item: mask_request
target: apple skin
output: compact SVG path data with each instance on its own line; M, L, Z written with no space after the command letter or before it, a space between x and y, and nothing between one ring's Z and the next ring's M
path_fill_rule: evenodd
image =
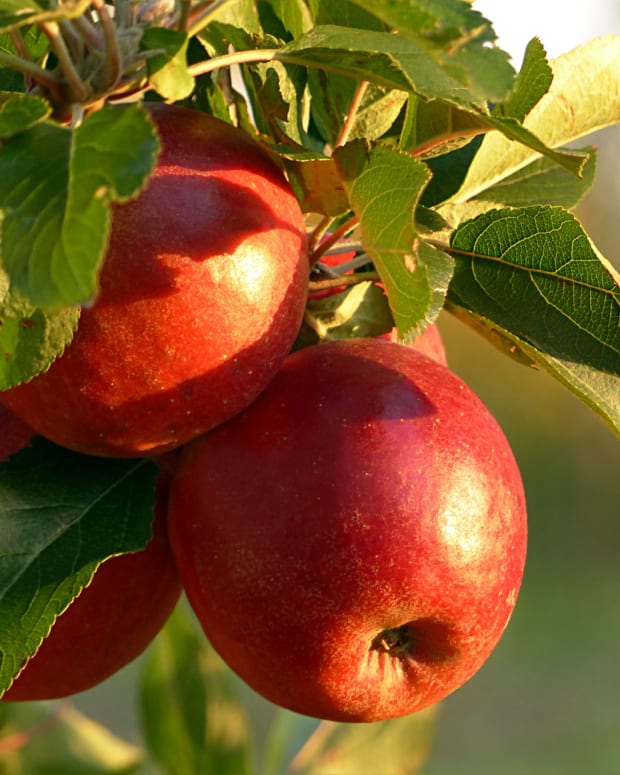
M4 406L0 405L0 462L6 462L8 458L28 445L35 434L31 428L24 423Z
M113 207L111 236L100 278L100 291L93 305L82 310L76 335L64 354L43 374L0 394L0 400L40 434L63 446L88 454L122 457L154 455L175 448L235 415L252 402L273 376L295 342L305 307L309 269L304 219L293 193L278 167L248 134L195 110L156 103L148 108L161 136L162 153L149 184L137 199Z
M481 401L454 373L410 347L376 339L353 339L316 345L291 354L273 381L250 409L184 448L168 501L170 539L188 599L213 647L240 677L270 701L300 713L334 721L369 722L407 715L435 703L462 685L481 667L501 637L516 602L524 568L527 531L525 499L519 470L503 431Z
M433 359L444 366L448 366L447 356L444 343L439 330L436 324L431 324L408 345L413 348ZM378 337L398 343L398 331L395 326L391 331Z
M62 698L88 689L102 682L139 656L159 632L171 614L181 594L181 581L171 553L166 526L166 506L171 476L163 471L157 481L152 538L143 550L113 557L105 561L97 568L91 582L58 618L38 650L2 697L1 701L30 701Z

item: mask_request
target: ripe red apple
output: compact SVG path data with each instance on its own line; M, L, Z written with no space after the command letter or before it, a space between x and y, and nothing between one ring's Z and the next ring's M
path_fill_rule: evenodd
M451 371L410 347L376 339L353 339L317 345L291 354L268 388L245 412L184 448L172 487L169 508L170 540L189 600L214 648L240 677L269 700L300 713L338 721L376 721L413 713L443 698L470 678L487 659L506 627L520 588L526 552L526 508L519 470L503 431L477 396Z
M135 553L116 556L103 562L96 571L91 582L58 618L47 637L4 695L1 701L25 701L60 698L86 690L98 684L132 661L144 651L163 626L175 607L181 592L181 582L171 554L166 527L166 501L169 488L169 476L161 474L158 481L152 538L144 549Z
M445 366L448 366L447 355L441 334L436 324L431 324L408 345ZM383 338L394 342L398 342L398 329L393 327L392 331L380 336Z
M34 435L34 431L5 407L0 404L0 462L5 462L8 458L28 445Z
M148 186L137 199L114 207L110 242L100 279L100 292L92 307L83 309L75 339L45 374L0 394L0 400L39 433L64 446L84 453L118 456L143 456L167 451L225 421L250 404L271 379L290 350L298 332L305 304L309 271L304 221L299 205L280 170L249 135L199 111L159 103L148 107L162 139L162 154Z

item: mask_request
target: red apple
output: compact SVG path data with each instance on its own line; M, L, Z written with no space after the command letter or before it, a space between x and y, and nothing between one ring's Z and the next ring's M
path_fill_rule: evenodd
M496 421L475 394L451 371L412 348L375 338L328 342L289 355L277 376L250 409L184 448L172 487L169 508L170 539L187 595L210 642L235 672L267 699L299 713L339 721L376 721L412 713L442 699L470 678L487 659L506 627L520 588L526 552L526 509L520 473L508 443Z
M408 345L445 366L448 366L446 351L441 334L436 324L431 324ZM394 327L391 331L380 337L394 342L398 342L398 330Z
M116 556L103 562L96 571L91 582L59 617L38 650L2 697L2 701L24 701L60 698L86 690L98 684L132 661L143 652L164 625L178 601L181 591L180 578L170 551L166 526L166 500L169 487L169 476L159 475L152 538L142 551Z
M0 462L5 462L8 458L28 445L34 435L33 430L12 413L5 407L0 404Z
M161 136L163 152L147 188L136 200L114 207L110 242L100 279L100 292L92 307L83 309L74 341L46 373L0 394L1 401L41 434L66 447L85 453L118 456L143 456L167 451L223 422L251 403L274 375L296 338L305 304L309 271L304 219L290 187L276 165L248 134L195 110L162 104L148 107Z

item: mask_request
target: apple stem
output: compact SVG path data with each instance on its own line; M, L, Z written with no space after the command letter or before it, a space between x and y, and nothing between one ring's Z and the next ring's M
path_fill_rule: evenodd
M310 255L310 263L311 267L336 243L356 226L358 222L357 216L353 216L344 223L324 240L314 247Z
M334 288L338 288L344 286L352 286L364 282L376 282L380 280L379 274L374 271L370 271L347 275L339 276L326 279L309 282L309 291L313 293Z
M55 54L58 60L59 65L66 79L71 91L71 102L85 102L89 96L89 92L76 69L64 39L61 33L61 29L58 23L52 21L40 24L41 31L46 35Z

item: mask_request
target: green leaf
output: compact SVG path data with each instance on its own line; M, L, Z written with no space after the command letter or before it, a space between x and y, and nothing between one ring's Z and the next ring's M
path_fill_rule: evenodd
M390 89L399 89L429 100L438 100L476 115L484 128L498 130L502 135L554 160L575 174L579 174L585 161L580 153L568 151L559 151L547 146L531 131L525 128L516 119L488 114L486 106L460 82L453 76L448 68L440 66L428 53L397 33L391 34L330 26L316 28L282 49L279 56L282 60L341 74L361 81L366 80Z
M510 116L522 121L548 90L553 80L553 72L547 60L543 45L538 38L534 38L529 43L526 49L522 65L516 79L512 90L505 101L498 105L495 111L498 115Z
M184 99L190 95L194 89L195 81L188 71L187 54L188 38L184 32L162 27L147 27L142 34L140 45L141 51L152 51L161 50L163 52L147 58L147 68L149 76L149 83L166 101L178 101Z
M289 40L297 37L310 29L313 25L311 14L304 0L264 0L260 4L261 19L265 32ZM274 28L266 17L267 11L279 22L278 29Z
M490 344L522 365L542 367L572 392L602 418L601 419L620 437L620 379L616 375L596 370L586 364L582 364L560 356L553 356L537 349L519 337L476 312L457 305L448 300L446 306L449 312L485 338Z
M352 0L339 0L335 2L331 0L309 0L308 4L311 9L316 25L335 25L359 29L388 31L386 25L369 11L362 9Z
M334 156L353 210L359 219L364 249L369 253L387 291L393 316L403 341L410 341L434 321L442 307L453 268L453 260L444 252L427 245L418 238L414 224L414 214L420 195L430 176L426 166L408 154L392 149L379 146L371 150L360 140L336 150Z
M72 340L79 318L79 309L73 308L52 312L26 307L21 314L19 309L0 312L0 390L5 390L28 380L37 374L46 370ZM0 268L0 297L2 282L2 272ZM2 306L8 307L11 303L6 300Z
M221 25L229 27L231 30L235 28L247 36L260 35L262 31L256 0L230 0L215 7L206 18L206 25L200 32L200 37L210 36L211 27ZM229 39L230 43L236 47L237 43L233 34ZM225 54L225 48L220 52Z
M68 20L82 15L91 4L91 0L69 0L58 5L47 2L36 3L32 0L0 0L0 32L4 32L30 25L40 24L44 22Z
M576 206L593 185L597 166L597 149L591 146L579 150L587 157L580 179L545 157L540 158L485 190L464 204L456 206L446 205L439 208L441 215L456 226L460 220L468 220L482 213L502 205L512 207L522 207L534 205L555 205L570 209Z
M454 234L451 245L456 264L449 292L451 302L493 322L532 348L577 374L572 382L575 391L583 395L592 371L605 373L618 394L620 386L620 284L616 271L597 252L579 223L572 215L559 207L535 206L529 208L494 210L460 226ZM620 414L615 420L620 424Z
M39 97L26 95L10 92L0 92L0 139L7 139L18 133L26 130L50 116L51 108L47 101Z
M358 138L372 141L381 138L394 124L407 100L407 95L400 91L395 91L369 84L364 93L348 136L349 141Z
M0 772L17 775L29 773L33 775L120 775L130 775L138 770L144 758L142 749L116 736L108 729L81 713L69 703L57 704L38 702L34 703L8 703L3 706L6 713L2 727L2 750L0 754ZM12 749L10 743L14 741L16 746Z
M526 116L523 126L548 147L555 148L568 144L588 134L620 121L620 36L611 36L594 40L552 61L553 81L548 91ZM526 166L539 157L540 153L535 147L517 146L507 137L495 131L486 136L459 190L452 196L449 204L459 206L486 189Z
M4 691L27 659L34 654L56 619L90 580L99 563L112 555L139 550L145 546L151 534L156 468L152 462L145 460L104 459L76 454L37 437L30 446L0 465L0 649L0 691Z
M385 22L388 26L414 42L417 46L431 54L437 63L464 85L479 100L497 101L504 98L512 86L515 74L509 60L509 55L501 49L488 45L496 40L496 35L490 23L477 11L461 0L361 0L352 0L358 5L370 11Z
M153 643L145 663L140 686L140 706L144 734L148 749L164 772L174 775L248 775L252 770L249 724L244 709L237 696L232 674L208 644L181 606L176 610Z
M470 141L472 137L487 131L487 127L478 114L456 108L446 103L423 100L412 96L408 102L404 121L399 140L400 149L414 154L420 158L426 159L444 155L461 147Z
M326 25L315 28L283 48L282 53L286 60L306 66L319 68L360 80L367 80L385 87L415 93L425 98L443 100L462 107L472 108L475 102L474 98L461 83L443 70L427 53L405 38L396 34Z
M74 131L49 122L42 122L6 141L0 149L0 199L2 266L14 288L35 306L51 309L89 302L96 293L98 271L103 260L110 223L109 206L111 201L124 201L138 194L154 164L158 147L156 131L146 112L137 106L123 108L107 107L93 113Z
M331 340L355 337L373 337L390 331L394 324L387 298L383 290L372 282L363 281L346 290L318 299L310 299L307 304L304 324L297 339L296 348Z
M316 730L294 757L288 770L303 775L377 775L397 775L418 773L429 757L439 705L435 705L418 713L392 720L370 724L353 724L322 721ZM283 723L285 732L289 731L291 720L281 713L276 719L275 726ZM278 733L277 728L271 731L272 737Z

